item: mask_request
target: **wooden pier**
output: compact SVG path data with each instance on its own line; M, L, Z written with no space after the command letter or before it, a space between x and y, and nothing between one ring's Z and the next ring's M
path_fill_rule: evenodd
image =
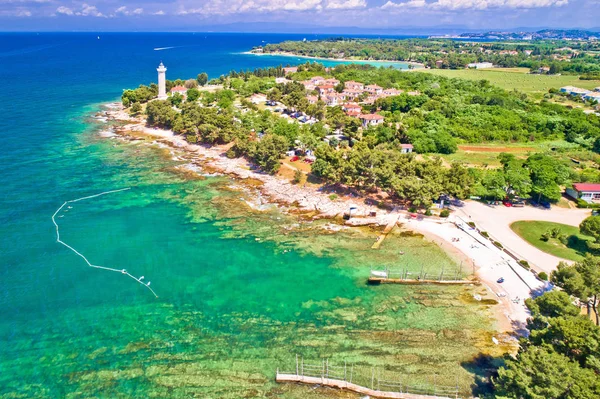
M409 270L391 270L387 267L383 270L377 270L371 269L370 274L367 282L372 285L387 284L400 284L411 285L426 284L455 285L478 284L478 280L466 279L462 279L462 262L460 268L450 271L443 267L440 273L435 274L426 272L423 265L420 272L409 272Z
M454 399L447 396L439 396L425 395L387 391L375 390L342 380L327 378L305 376L294 374L284 374L277 372L276 377L276 382L291 382L309 384L315 385L316 384L339 389L344 389L358 393L368 395L375 398L410 399Z

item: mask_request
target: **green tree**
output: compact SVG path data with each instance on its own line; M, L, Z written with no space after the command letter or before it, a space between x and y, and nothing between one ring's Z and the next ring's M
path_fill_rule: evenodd
M266 134L260 141L256 143L255 148L252 150L251 155L256 164L262 168L265 172L273 174L277 172L280 167L280 160L282 156L289 147L286 139L280 136L271 134Z
M200 92L198 89L194 88L190 88L187 92L187 101L193 102L197 101L200 96Z
M446 174L444 184L444 192L457 198L462 199L467 198L470 194L471 188L474 182L473 176L468 169L458 162L453 162Z
M207 84L208 80L208 76L205 72L201 72L203 73L198 74L196 79L199 86L204 86Z
M600 243L600 216L590 216L582 221L579 226L580 231L581 233L592 237L595 239L596 243Z
M583 368L577 363L572 361L567 357L546 348L534 346L529 346L518 354L516 359L508 359L503 367L499 369L498 376L494 381L496 398L525 399L593 399L600 397L600 381L592 370Z
M592 308L596 315L596 324L600 325L600 315L598 315L598 303L600 296L600 258L588 255L584 260L571 265L566 264L561 262L558 266L557 270L552 273L551 277L551 281L565 290L565 292L578 298Z

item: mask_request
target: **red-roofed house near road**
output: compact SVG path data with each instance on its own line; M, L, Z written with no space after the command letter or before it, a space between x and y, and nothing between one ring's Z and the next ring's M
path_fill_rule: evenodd
M600 184L590 183L574 183L572 189L568 188L566 191L567 195L568 195L575 199L581 199L587 202L600 202Z
M363 114L359 116L359 118L362 123L363 128L365 128L369 126L375 126L384 122L384 117L378 114Z
M298 71L298 67L284 67L283 69L284 75L287 75L292 73L296 73Z

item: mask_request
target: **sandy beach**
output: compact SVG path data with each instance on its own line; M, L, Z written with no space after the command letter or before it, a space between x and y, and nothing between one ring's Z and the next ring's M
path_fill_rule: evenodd
M259 56L272 56L293 57L306 59L311 60L332 61L345 62L368 63L380 63L401 64L412 65L418 68L425 68L425 66L421 63L410 61L384 60L367 60L361 59L339 58L315 57L298 55L293 53L283 52L262 53L258 53L250 51L242 53L247 54Z
M232 176L239 180L260 181L258 188L269 202L286 205L301 212L312 213L312 218L331 218L340 217L352 207L353 218L345 223L350 226L367 225L378 225L383 226L397 222L405 228L422 234L428 239L437 243L445 250L461 260L464 267L472 267L477 278L500 304L496 309L499 330L526 334L525 327L529 312L524 303L524 299L528 298L532 291L543 291L547 287L531 273L520 267L516 261L481 237L472 229L455 212L447 219L435 217L414 217L409 213L398 208L387 210L365 203L365 198L351 194L334 199L329 198L331 193L320 191L320 186L296 185L280 177L267 174L257 170L244 158L229 159L225 156L228 146L210 146L190 144L181 136L175 135L172 131L148 127L143 119L131 117L118 102L106 106L107 111L98 116L99 120L112 120L124 123L122 127L115 129L115 135L136 137L140 135L155 137L157 142L186 152L213 172ZM504 284L496 283L500 277L504 278Z

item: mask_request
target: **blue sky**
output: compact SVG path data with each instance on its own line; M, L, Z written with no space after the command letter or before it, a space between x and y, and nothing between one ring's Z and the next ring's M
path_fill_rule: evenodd
M124 31L147 30L202 30L203 26L213 26L221 24L263 22L269 24L292 25L312 25L330 27L388 28L454 26L476 29L492 29L524 27L591 28L600 27L600 0L130 0L81 1L69 0L0 0L0 30L115 30Z

